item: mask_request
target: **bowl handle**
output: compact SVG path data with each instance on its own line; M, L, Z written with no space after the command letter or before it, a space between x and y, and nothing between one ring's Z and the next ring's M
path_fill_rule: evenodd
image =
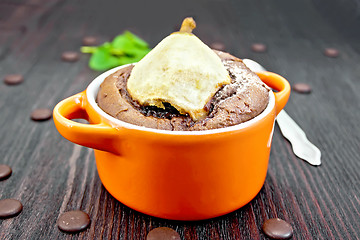
M258 72L256 73L260 78L261 80L271 88L276 90L279 92L274 92L275 98L276 111L276 115L284 108L289 98L291 89L290 85L286 79L279 75L271 72Z
M99 118L98 123L84 124L73 121L70 119L85 119L89 121L89 118L84 105L84 99L86 96L85 91L84 92L74 95L58 103L53 110L53 118L57 129L62 136L74 143L87 147L109 152L120 155L119 151L116 147L115 142L119 135L118 130L104 123Z

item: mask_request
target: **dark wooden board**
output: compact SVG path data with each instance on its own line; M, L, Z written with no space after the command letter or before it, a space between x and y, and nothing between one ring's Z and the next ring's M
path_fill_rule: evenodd
M144 239L151 229L161 226L168 226L178 231L183 239L266 239L260 228L265 219L279 217L289 222L294 228L294 239L360 239L360 163L359 159L360 145L360 106L360 23L359 0L330 1L320 0L279 0L143 1L88 1L2 0L0 4L0 78L11 73L22 73L26 79L22 85L10 86L0 83L0 164L9 164L14 172L9 179L0 182L0 199L11 198L19 199L25 205L22 213L16 217L8 219L0 219L0 239ZM295 157L288 142L283 138L277 126L275 128L267 178L259 194L246 206L225 216L204 221L194 222L169 221L148 216L133 210L120 203L107 192L99 180L92 150L78 146L62 138L56 130L52 121L34 122L29 119L32 109L43 107L52 108L61 100L83 90L100 73L89 69L87 65L89 55L82 55L77 63L61 62L61 53L66 50L79 50L83 36L94 35L102 42L107 41L127 29L139 35L153 46L179 26L185 16L193 16L197 22L198 27L194 32L207 44L222 42L230 53L240 57L254 59L270 70L286 77L291 84L302 82L311 84L313 92L307 96L293 92L285 109L293 117L322 152L322 166L314 167ZM55 223L62 212L75 209L85 210L92 220L90 228L80 234L67 234L59 231ZM251 44L257 42L266 44L269 50L264 53L251 52ZM337 48L340 52L339 58L327 58L322 51L329 47Z

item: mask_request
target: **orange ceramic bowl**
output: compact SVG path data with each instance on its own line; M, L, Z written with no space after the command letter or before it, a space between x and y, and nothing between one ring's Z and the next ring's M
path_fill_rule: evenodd
M259 115L253 119L235 126L212 130L200 131L172 131L151 129L126 123L112 117L100 109L95 100L100 85L106 77L122 67L118 67L104 73L95 79L84 92L72 96L58 103L53 114L56 127L63 136L74 143L95 149L95 156L98 172L101 180L106 189L118 200L128 206L143 213L162 218L177 220L198 220L216 217L233 211L243 206L253 199L261 189L265 180L267 170L275 118L277 113L286 105L290 92L289 83L282 77L276 74L268 72L258 73L259 77L269 86L279 92L270 92L270 100L266 109ZM91 124L83 124L70 120L75 118L83 118L88 120Z

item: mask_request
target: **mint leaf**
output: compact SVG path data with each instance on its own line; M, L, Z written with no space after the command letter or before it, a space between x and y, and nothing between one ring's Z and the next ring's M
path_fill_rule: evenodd
M148 45L145 41L128 31L125 31L124 33L115 37L111 44L112 44L113 49L122 51L127 55L133 55L142 54L144 49L145 50L149 50Z
M95 51L92 55L89 61L89 67L95 70L101 71L104 70L110 69L114 67L119 66L119 59L115 56L112 55L107 47L104 47L102 46L98 48Z
M134 34L126 30L124 33L115 37L112 42L106 42L101 45L96 47L90 46L85 46L81 47L81 52L86 53L90 53L92 55L89 61L89 67L95 70L105 70L121 65L137 62L140 60L151 50L146 42Z
M86 46L82 46L80 49L81 52L84 53L94 53L98 47Z
M128 64L130 63L134 63L139 61L151 50L143 50L143 51L138 53L137 55L133 56L122 56L119 60L120 65Z
M149 47L147 43L145 41L134 34L128 31L124 31L126 32L124 34L128 37L126 38L131 39L132 42L137 46L141 48L144 48L145 49Z
M133 48L134 45L131 40L127 38L123 33L122 35L118 35L118 36L114 38L111 44L114 49L124 50L125 49L130 48L128 47Z

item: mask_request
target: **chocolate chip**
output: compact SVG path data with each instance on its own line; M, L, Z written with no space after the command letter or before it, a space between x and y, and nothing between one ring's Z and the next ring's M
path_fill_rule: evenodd
M84 212L79 210L74 210L76 211L71 211L63 213L59 218L57 223L60 230L67 232L79 232L87 228L90 224L90 219L88 214Z
M147 236L146 240L181 240L179 233L172 229L167 227L157 227L159 228L152 229L147 235Z
M8 178L12 174L12 170L8 165L0 164L0 180L3 180Z
M32 111L31 115L31 119L35 121L44 121L49 120L52 116L52 111L50 109L44 108L40 108Z
M4 77L4 83L8 85L16 85L22 83L24 80L23 75L19 74L9 74Z
M211 48L216 50L223 51L225 50L225 45L223 43L219 42L215 42L210 45Z
M335 58L339 56L339 51L337 49L333 48L326 48L324 51L324 55L328 57Z
M308 84L304 83L297 83L293 85L292 88L295 91L299 93L307 94L311 92L312 90L310 86Z
M0 218L6 218L10 217L15 216L21 212L23 207L20 201L13 199L2 199L4 200L0 200Z
M265 44L259 43L254 43L253 45L252 43L251 49L253 52L262 53L267 51L267 48Z
M79 58L79 54L78 52L70 51L67 51L63 52L63 53L61 57L63 61L72 62L74 62L78 60Z
M97 38L92 36L87 36L83 38L82 43L83 45L88 46L92 46L97 44Z
M285 221L281 219L277 218L273 218L271 219L267 219L264 223L262 229L265 234L269 237L275 239L288 239L292 237L293 233L293 229L291 225Z

